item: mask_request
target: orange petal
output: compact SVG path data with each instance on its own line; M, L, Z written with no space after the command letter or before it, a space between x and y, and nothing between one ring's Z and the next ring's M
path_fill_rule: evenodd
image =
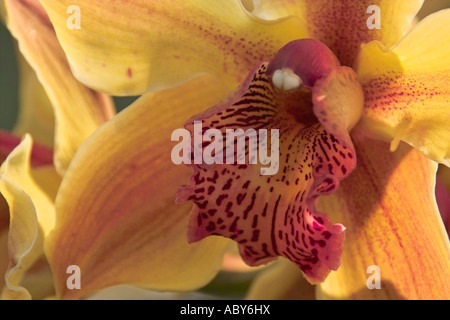
M191 290L207 284L221 268L223 252L229 243L219 238L195 245L189 245L186 240L187 219L191 205L175 205L175 196L178 185L189 176L189 170L183 166L176 166L170 161L171 148L170 137L174 129L181 127L186 118L214 103L224 96L225 89L210 77L202 77L176 88L144 96L103 126L80 148L64 178L56 200L57 222L56 227L46 243L46 252L54 274L57 293L60 298L74 299L109 286L128 284L159 290ZM69 290L66 286L66 281L69 276L66 272L69 265L79 265L81 272L81 290Z
M193 0L188 1L182 0L149 1L145 0L127 1L122 0L106 2L102 1L81 0L75 1L80 13L81 29L70 30L67 25L70 16L67 12L68 8L75 3L71 0L43 0L42 2L52 22L77 78L90 87L116 95L136 95L177 85L199 74L209 73L222 80L231 88L241 81L252 67L269 58L283 45L291 40L305 36L303 24L296 20L290 20L277 23L266 22L253 19L247 15L239 0L215 1Z
M375 40L379 40L387 47L394 45L410 29L413 19L423 4L423 0L411 0L407 1L389 0L316 0L312 1L304 0L254 0L254 14L262 18L277 19L283 17L294 15L305 21L308 29L308 37L319 39L332 49L343 65L352 66L361 44ZM380 10L380 29L369 29L367 25L374 12L369 7L374 5L378 6Z
M319 208L331 213L332 218L343 222L347 228L341 267L336 272L332 272L325 282L320 285L319 298L346 299L450 299L450 274L449 241L437 208L434 193L436 164L405 144L401 144L396 152L390 153L388 144L363 137L356 133L352 135L357 151L358 165L350 177L341 183L339 190L334 194L319 201ZM367 282L372 273L367 273L368 267L374 265L379 266L381 277L381 289L368 289Z
M18 41L20 50L28 62L33 68L46 91L54 107L54 112L56 120L55 145L55 165L60 173L64 172L80 144L101 124L112 117L114 113L114 109L111 99L107 96L87 88L73 77L65 55L57 39L52 26L46 14L38 0L5 0L7 15L7 25L11 32Z
M448 125L450 121L450 90L448 84L448 80L450 76L450 26L448 22L450 18L450 9L438 12L421 21L412 31L395 46L388 50L378 43L374 42L363 46L357 65L357 72L364 89L366 104L361 124L372 136L391 142L391 147L394 151L399 142L403 141L411 145L435 161L450 165L450 131Z

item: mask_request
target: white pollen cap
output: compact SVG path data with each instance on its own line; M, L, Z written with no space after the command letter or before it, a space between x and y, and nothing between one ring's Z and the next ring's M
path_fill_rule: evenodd
M294 73L291 69L285 68L282 69L279 69L274 72L272 77L272 81L275 86L276 87L281 90L288 91L299 89L302 84L302 81L300 77Z

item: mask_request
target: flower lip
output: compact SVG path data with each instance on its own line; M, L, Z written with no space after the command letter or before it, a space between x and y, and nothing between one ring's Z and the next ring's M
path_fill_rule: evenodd
M301 82L306 88L311 89L314 85L316 81L333 69L340 66L340 62L329 48L324 44L318 40L314 39L301 39L292 41L287 44L277 53L268 66L267 74L274 81L279 73L284 70L288 70L299 77Z
M195 202L189 221L187 235L188 242L197 242L209 236L220 236L228 238L236 242L243 260L251 267L265 264L280 256L287 258L299 267L311 283L323 282L328 274L339 267L344 237L344 226L332 222L325 213L316 210L316 200L321 196L333 193L339 186L340 181L349 175L356 166L356 154L347 131L347 109L354 109L351 97L355 96L353 84L360 86L351 68L337 66L323 73L312 89L286 90L284 81L281 91L274 87L274 76L271 80L267 73L267 61L250 72L246 79L234 93L220 103L187 121L184 127L191 132L191 150L195 144L195 121L202 121L202 128L219 130L223 134L231 129L242 129L246 154L244 163L204 165L189 163L194 170L188 184L179 188L177 194L177 203L188 201ZM261 162L251 165L251 159L257 156L251 152L257 150L245 136L249 129L279 129L278 171L270 177L261 175ZM227 154L226 147L221 140L213 154ZM196 144L204 150L212 146L209 142Z

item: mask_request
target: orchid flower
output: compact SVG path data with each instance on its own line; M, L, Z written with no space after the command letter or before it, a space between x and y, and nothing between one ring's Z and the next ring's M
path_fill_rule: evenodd
M221 268L223 256L233 242L237 242L243 261L254 267L278 259L255 283L248 298L262 298L269 289L275 298L285 297L287 290L297 298L311 297L311 287L318 298L448 299L450 273L449 242L434 196L437 162L449 166L449 92L446 84L450 74L450 10L440 11L411 26L423 0L326 1L318 0L273 1L203 0L177 1L76 1L81 28L68 28L70 0L40 0L5 0L8 27L19 42L20 50L38 76L54 106L56 122L54 164L63 181L57 186L54 204L47 199L46 206L36 205L45 197L20 183L19 178L2 175L2 193L9 205L10 215L17 209L19 223L29 214L40 227L40 232L28 233L11 223L9 229L23 232L7 244L17 251L15 265L37 260L26 251L37 238L44 246L46 258L51 267L57 298L76 299L104 288L126 284L162 291L190 291L209 283ZM199 120L209 129L280 129L279 170L274 176L260 175L261 165L175 165L170 158L173 143L168 142L174 130L185 127L193 132L193 123ZM28 169L13 170L18 163L26 165L30 159L31 141L27 136L3 163L4 172L28 174ZM115 117L107 95L144 95ZM81 289L67 287L68 267L75 265L82 271ZM367 287L369 266L377 266L382 274L380 290ZM369 29L367 9L375 4L380 10L381 29ZM18 275L9 279L17 292L25 292ZM8 188L11 184L19 188L13 193Z

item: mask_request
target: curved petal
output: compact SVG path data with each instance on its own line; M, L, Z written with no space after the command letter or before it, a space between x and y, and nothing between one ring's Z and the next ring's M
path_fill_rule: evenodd
M3 291L2 297L6 299L31 299L31 294L20 284L24 274L43 253L43 239L54 226L54 209L53 202L36 183L31 175L30 162L32 143L31 137L27 135L24 139L13 151L2 165L0 169L0 191L6 200L10 209L10 221L8 239L9 266L5 276L6 286Z
M375 40L379 40L387 47L394 45L401 39L410 28L412 21L424 2L423 0L411 0L407 1L389 0L278 0L254 0L254 14L263 18L276 19L287 16L296 15L306 23L309 37L319 39L332 49L343 65L352 66L361 44ZM381 24L380 29L368 29L367 22L374 12L368 8L375 5L379 7Z
M435 13L423 20L400 42L389 51L376 42L364 46L358 61L358 75L364 88L366 104L361 124L374 136L392 142L391 147L394 151L400 141L407 142L432 159L450 166L450 132L448 124L450 123L450 90L448 84L450 72L450 9Z
M54 107L54 112L56 120L55 145L55 165L60 173L64 172L78 147L98 126L113 116L114 108L110 97L87 88L73 77L64 53L58 42L52 26L38 0L5 0L7 15L7 25L13 35L17 38L21 52L35 71L47 93Z
M294 265L291 261L281 258L271 266L263 270L253 281L249 289L245 298L248 300L315 300L315 286L308 283L297 266Z
M80 0L76 2L81 15L81 30L70 30L67 26L67 21L71 15L67 13L68 7L74 4L72 0L43 0L42 2L52 22L77 78L90 87L116 95L136 95L175 86L201 73L209 73L221 79L231 88L241 81L252 67L269 58L283 45L288 41L305 36L304 29L296 19L275 23L265 23L248 17L239 0L175 0L153 1L140 0L128 1L100 1Z
M47 147L34 143L31 152L30 159L30 163L32 167L50 166L53 162L53 151ZM0 163L2 163L15 148L20 144L21 140L22 139L17 136L4 131L0 130Z
M21 136L28 133L32 136L35 142L53 148L54 144L54 133L55 119L52 105L44 89L40 83L34 71L19 52L17 52L20 73L19 78L20 82L19 87L19 111L18 118L13 130L14 134Z
M318 119L327 130L330 133L340 137L347 137L345 142L348 147L351 143L348 134L360 120L363 111L364 101L364 97L363 92L356 75L354 71L347 67L337 67L318 81L312 91L312 96L314 107L314 113Z
M319 298L356 299L449 299L450 295L449 281L450 277L449 241L437 208L434 193L436 165L418 152L405 144L401 144L396 152L390 153L388 144L353 134L352 137L357 151L358 165L350 177L342 182L338 191L331 196L320 200L318 207L331 213L332 218L342 221L347 226L342 264L338 271L332 273L320 287ZM372 273L367 273L368 267L374 265L380 267L381 289L368 290L367 283Z
M330 271L339 268L344 229L342 225L332 223L325 213L318 212L315 208L315 201L319 196L333 192L339 185L339 181L349 175L356 163L353 147L346 131L347 121L338 122L334 125L336 136L329 132L319 123L312 113L311 93L300 90L289 92L278 90L271 84L268 65L264 63L250 73L239 89L226 100L189 120L186 126L191 132L192 154L185 163L193 167L194 171L187 185L178 191L178 202L193 201L195 206L190 218L188 238L191 243L212 235L220 235L238 242L241 255L245 262L252 266L264 264L279 256L287 257L300 268L311 283L323 281ZM330 111L341 100L328 97L317 98L315 88L320 93L333 93L332 79L345 80L337 76L338 73L317 81L313 89L312 100L323 102L317 109ZM266 154L270 145L271 161L265 161L261 154ZM233 134L238 137L238 153L236 157ZM208 136L207 129L214 132L214 143L208 143L212 138ZM201 152L206 162L198 161L197 155ZM214 163L206 159L214 152ZM278 130L277 137L274 142L274 130ZM353 106L362 109L362 104Z
M55 276L55 284L58 296L62 298L73 299L106 287L125 284L146 287L156 290L190 290L205 285L220 269L225 248L229 243L220 239L215 239L196 245L188 245L185 233L190 205L175 206L176 189L180 182L189 176L189 170L183 166L175 166L170 159L171 147L170 138L173 130L182 125L186 118L214 103L224 95L225 89L210 77L202 77L176 88L144 96L99 129L78 151L64 178L56 200L57 224L46 243L46 253ZM79 265L81 272L81 290L70 290L66 287L67 269L71 265Z

